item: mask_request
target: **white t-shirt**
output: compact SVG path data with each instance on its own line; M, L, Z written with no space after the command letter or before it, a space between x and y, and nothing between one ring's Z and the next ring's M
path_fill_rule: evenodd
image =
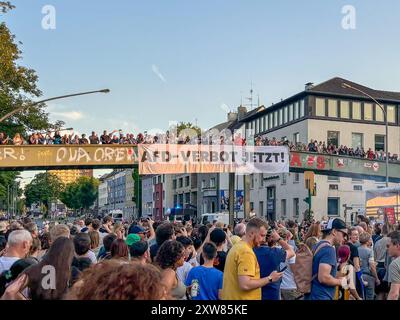
M5 271L9 270L14 263L15 262L21 258L17 257L0 257L0 274Z
M294 278L292 270L290 269L290 265L291 265L295 264L296 258L296 256L286 260L286 262L281 264L281 268L285 266L286 264L287 268L284 272L282 278L282 280L280 288L283 289L288 290L292 290L297 288Z
M185 261L183 265L184 266L179 267L176 272L178 279L183 283L187 282L186 281L186 279L190 270L193 268L191 264Z
M85 257L89 258L94 264L97 263L97 259L95 253L91 250L90 250L86 253Z

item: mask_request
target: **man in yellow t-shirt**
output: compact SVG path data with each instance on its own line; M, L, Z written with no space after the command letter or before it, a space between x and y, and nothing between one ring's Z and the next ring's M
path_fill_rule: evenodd
M242 240L231 248L227 256L225 265L223 283L222 296L222 300L261 300L261 288L266 285L277 280L282 277L282 273L274 271L267 277L260 279L260 270L256 255L253 250L254 247L258 247L265 239L267 233L268 225L266 221L257 217L253 217L248 223L246 227L246 233Z

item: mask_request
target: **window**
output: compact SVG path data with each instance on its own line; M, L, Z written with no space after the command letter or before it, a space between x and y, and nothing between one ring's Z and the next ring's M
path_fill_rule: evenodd
M279 109L279 125L282 125L283 123L283 109L281 109L283 108Z
M182 188L183 186L183 178L179 178L179 188Z
M294 183L299 183L299 179L300 181L299 177L299 173L295 173L294 178Z
M340 101L340 117L345 119L349 119L350 117L350 105L348 101Z
M396 121L396 107L393 105L388 105L386 106L388 121L390 123L395 123Z
M384 151L385 149L385 135L375 135L375 150L378 151Z
M251 182L251 186L250 186L252 190L254 187L254 174L251 174L250 176Z
M375 105L375 120L380 122L384 122L384 114L380 106L376 104Z
M328 99L328 116L336 118L338 115L337 104L337 100Z
M299 216L299 198L294 198L293 201L293 214L295 217Z
M206 186L206 181L204 180L202 180L202 183L201 186L203 190Z
M304 100L300 100L300 118L304 117L305 115L305 107Z
M320 98L316 98L316 116L320 116L324 117L326 116L325 103L325 99Z
M159 200L159 192L156 192L156 200Z
M330 184L329 186L329 190L338 190L338 185L336 184Z
M282 185L286 185L287 181L286 173L283 173L282 176Z
M179 196L179 203L177 204L182 205L183 205L183 194L179 194L178 198Z
M352 133L352 148L356 149L357 147L362 148L363 146L363 134L361 133Z
M363 189L362 190L362 185L354 185L353 188L354 191L362 191Z
M274 127L277 127L278 125L278 111L275 111L274 114Z
M285 106L284 109L284 118L283 122L286 123L288 122L288 106Z
M293 139L294 143L296 143L300 142L300 139L298 131L297 133L294 133L293 135Z
M339 145L339 132L335 131L328 131L327 140L328 147L331 144L338 147Z
M259 214L260 216L264 216L264 203L265 202L261 201L259 203Z
M177 187L177 182L175 178L173 181L173 189L175 190Z
M293 104L290 104L289 107L289 122L292 121L293 121Z
M161 176L158 176L158 183L161 183Z
M263 188L264 186L264 182L263 173L260 173L259 177L260 181L260 188Z
M215 178L211 178L210 181L210 188L215 188L216 184L215 186L215 181L216 179Z
M185 186L188 187L190 183L189 178L189 176L186 176L185 179Z
M338 216L339 214L339 198L328 198L328 216Z
M370 103L364 103L364 120L371 121L373 120L373 105Z
M357 120L361 120L361 103L359 102L352 102L352 119Z
M190 193L185 193L185 202L186 204L190 204Z
M296 102L294 105L294 120L297 120L299 117L299 102Z
M282 216L286 216L287 212L286 203L286 199L282 199L281 202L281 212Z

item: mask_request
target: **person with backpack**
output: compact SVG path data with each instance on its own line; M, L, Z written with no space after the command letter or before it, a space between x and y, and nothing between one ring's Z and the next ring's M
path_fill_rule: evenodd
M305 300L333 300L335 296L336 286L341 286L347 289L347 279L344 277L336 278L337 268L337 264L336 251L334 245L339 245L343 244L345 235L347 235L347 230L345 222L338 218L330 219L326 225L322 225L322 240L315 245L312 251L304 244L300 246L296 254L296 261L292 268L295 281L299 291L305 295Z

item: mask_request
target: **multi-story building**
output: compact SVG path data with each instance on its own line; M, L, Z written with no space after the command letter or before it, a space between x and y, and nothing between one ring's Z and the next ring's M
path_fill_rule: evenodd
M389 125L388 149L391 154L400 154L400 93L376 90L339 78L334 78L317 85L307 84L305 90L279 102L259 112L246 115L242 120L246 126L247 138L252 140L253 136L248 134L249 130L254 132L254 136L265 136L278 139L286 138L290 141L303 143L307 144L310 140L315 140L338 146L343 145L354 148L363 147L365 151L370 148L377 151L385 149L385 124L383 111L371 99L354 90L342 87L344 82L367 93L376 99L386 109ZM289 174L269 175L256 174L252 176L251 201L256 212L260 215L272 218L297 218L302 221L302 213L308 208L308 204L302 200L308 196L304 186L304 174L294 173ZM317 195L312 198L312 209L316 218L341 216L350 220L350 215L344 217L344 204L354 208L353 215L357 213L356 207L362 212L365 199L365 190L381 187L384 183L367 180L316 175L315 180L317 184Z
M142 179L142 212L149 212L150 208L152 209L152 213L153 219L158 220L164 220L165 216L170 210L174 208L173 201L173 188L172 183L173 175L162 174L164 175L155 175ZM152 193L152 201L150 204L150 193ZM151 179L151 183L152 184L147 180Z
M49 170L49 173L55 175L65 184L69 184L74 182L83 176L89 177L93 177L93 169L72 169L70 170Z
M142 180L142 216L153 216L153 207L154 209L153 195L154 191L153 186L153 176L151 175L147 175L142 177L141 182Z
M133 169L118 169L120 170L115 170L108 174L103 176L100 180L101 182L99 186L99 211L106 214L111 210L119 209L123 211L124 215L133 217L135 213L135 204L133 200L134 194L134 181L132 175Z

